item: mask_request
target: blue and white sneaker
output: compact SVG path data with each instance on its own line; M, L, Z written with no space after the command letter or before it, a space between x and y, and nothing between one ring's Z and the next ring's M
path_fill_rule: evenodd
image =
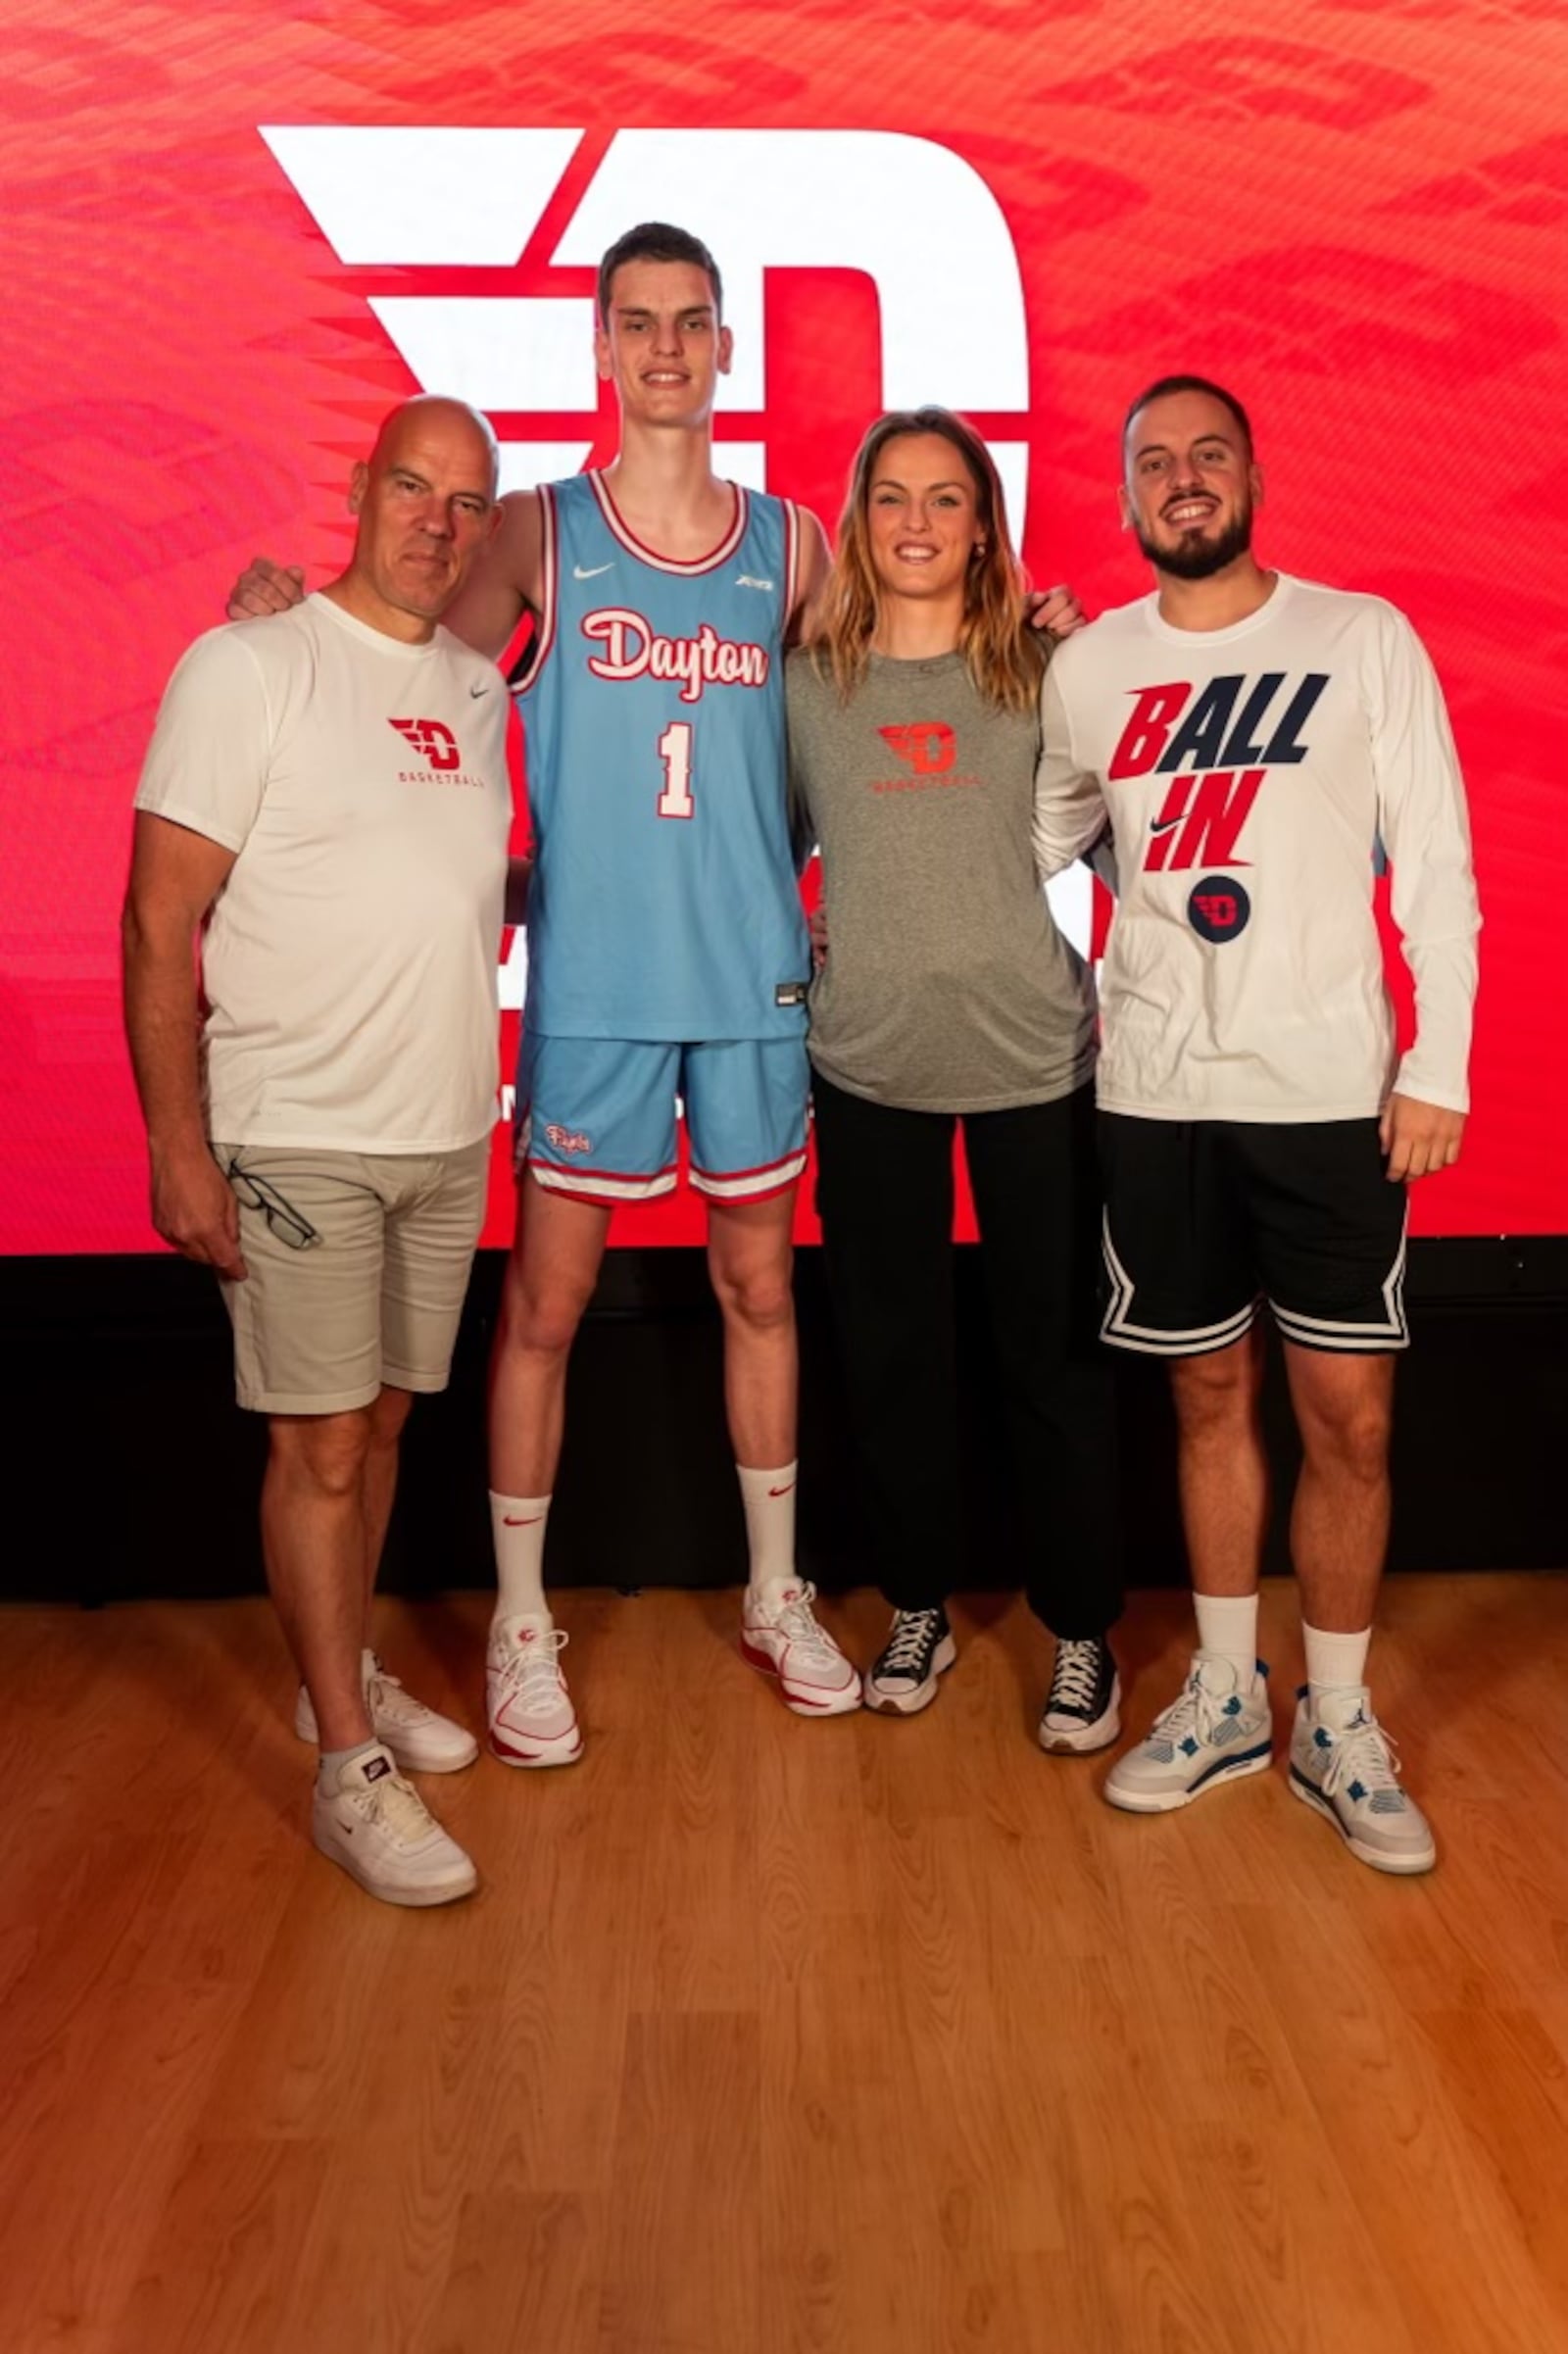
M1314 1709L1305 1687L1299 1690L1291 1748L1290 1786L1294 1793L1335 1825L1352 1854L1375 1869L1396 1874L1419 1874L1432 1870L1437 1858L1431 1826L1401 1784L1395 1745L1377 1720L1364 1687L1324 1693Z
M1232 1662L1200 1650L1194 1654L1188 1678L1178 1698L1157 1716L1147 1739L1116 1761L1105 1781L1103 1794L1110 1804L1135 1813L1158 1813L1181 1808L1222 1782L1266 1771L1272 1758L1272 1728L1265 1664L1259 1661L1251 1680L1244 1687Z

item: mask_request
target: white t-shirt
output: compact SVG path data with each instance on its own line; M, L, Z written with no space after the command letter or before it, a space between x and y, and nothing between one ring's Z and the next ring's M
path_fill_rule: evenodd
M1119 891L1102 976L1102 1041L1098 1092L1103 1108L1143 1117L1285 1122L1375 1116L1391 1091L1464 1111L1479 922L1463 789L1442 695L1430 662L1408 621L1386 602L1279 575L1267 603L1239 624L1206 633L1176 629L1160 618L1155 596L1108 613L1058 648L1047 677L1035 812L1036 864L1048 876L1078 855L1109 812ZM1395 1032L1372 896L1380 848L1392 866L1392 909L1415 985L1417 1039L1395 1074Z
M498 1069L496 972L512 814L506 749L508 699L497 669L441 628L426 645L407 645L363 623L318 593L282 616L219 628L191 646L170 680L136 797L136 807L194 830L238 854L208 921L201 957L207 1013L203 1057L208 1135L226 1142L389 1153L458 1151L485 1135L493 1121Z

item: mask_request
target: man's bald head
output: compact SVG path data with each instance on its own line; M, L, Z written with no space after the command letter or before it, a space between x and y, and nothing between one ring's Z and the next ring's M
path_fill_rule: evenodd
M447 396L420 393L395 406L382 420L367 465L371 468L388 464L402 454L407 445L450 444L456 454L468 444L481 465L488 468L488 496L495 498L499 475L500 453L498 440L487 417L469 405Z
M496 527L499 447L489 420L463 401L423 393L400 404L383 419L368 458L355 466L348 503L359 523L355 555L343 585L364 617L406 638L426 638L461 588L472 562Z

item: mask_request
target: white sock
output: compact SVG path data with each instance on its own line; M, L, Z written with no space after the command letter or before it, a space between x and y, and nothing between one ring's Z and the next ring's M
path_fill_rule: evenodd
M344 1768L358 1759L381 1748L379 1741L373 1735L365 1741L342 1750L321 1750L318 1762L318 1782L323 1794L336 1795Z
M1244 1692L1251 1688L1256 1668L1258 1598L1256 1593L1244 1596L1215 1596L1194 1594L1200 1650L1227 1660L1235 1669L1239 1685Z
M780 1590L797 1582L795 1562L795 1496L799 1464L793 1462L771 1470L737 1466L746 1519L750 1558L749 1584L754 1595L776 1602Z
M1364 1688L1366 1661L1371 1639L1371 1629L1356 1633L1332 1632L1313 1629L1302 1620L1302 1629L1310 1706L1315 1709L1323 1695L1330 1692L1359 1691Z
M498 1584L496 1616L539 1615L548 1622L550 1614L543 1584L543 1553L551 1497L522 1498L489 1492Z

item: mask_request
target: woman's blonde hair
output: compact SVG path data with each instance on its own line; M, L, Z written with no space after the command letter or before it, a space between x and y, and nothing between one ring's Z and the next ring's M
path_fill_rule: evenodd
M973 483L983 541L969 565L958 643L977 692L990 703L1020 711L1034 705L1048 651L1025 619L1025 580L1009 536L999 473L983 439L965 419L945 408L930 406L881 415L867 430L855 460L833 565L810 620L807 641L819 662L825 659L843 700L848 700L864 678L882 593L871 557L868 515L871 488L882 450L895 437L931 434L942 437L958 453Z

